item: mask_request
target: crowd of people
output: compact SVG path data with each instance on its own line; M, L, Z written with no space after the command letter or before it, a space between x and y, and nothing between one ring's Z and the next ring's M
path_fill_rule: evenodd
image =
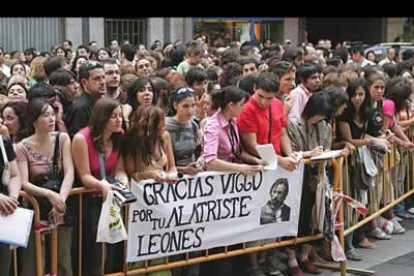
M41 217L59 226L59 276L74 276L77 215L76 204L71 204L69 194L73 187L82 186L98 191L83 197L83 275L97 275L101 273L101 244L95 242L102 201L114 187L103 176L114 176L127 186L134 180L153 179L158 182L175 182L165 175L180 172L191 176L206 170L241 172L248 175L255 175L266 162L260 158L255 146L269 143L273 145L280 166L291 172L298 166L298 153L302 152L305 159L332 149L341 150L345 157L365 146L377 164L394 143L400 150L400 159L404 158L403 149L412 149L413 110L411 102L414 98L413 62L414 54L410 49L398 55L393 47L387 51L387 57L376 64L369 54L365 57L362 45L331 47L329 40L295 46L288 40L281 44L268 41L264 43L232 41L228 46L218 39L211 46L202 37L186 43L178 40L173 43L154 42L148 50L143 44L135 46L127 42L111 41L109 48L99 48L96 42L74 48L69 39L53 48L53 52L39 52L33 47L23 52L0 48L0 129L8 165L0 157L0 172L9 169L10 179L0 185L0 214L11 215L18 206L29 206L17 196L20 189L37 198L41 209ZM247 254L248 276L281 275L303 276L303 271L314 274L322 272L312 262L321 258L331 260L330 246L333 236L333 214L325 212L322 243L309 243L294 247ZM346 237L346 256L352 260L362 260L357 248L371 248L375 246L367 237L390 239L392 234L403 234L405 230L398 221L413 218L414 209L402 202L382 216L372 220L367 226ZM323 177L315 164L305 166L300 211L298 237L313 234L311 218L318 184ZM152 273L165 276L230 275L237 269L232 258ZM402 184L406 177L405 166L398 164L398 190L387 197L367 195L367 187L351 181L350 185L358 192L352 196L366 205L389 203L402 193ZM105 273L123 271L123 244L106 245ZM19 250L19 276L35 275L33 230L30 237L28 248ZM0 243L0 276L10 276L11 254L7 245ZM288 190L284 185L275 185L275 195L285 198ZM49 186L51 173L57 174L60 184L57 188ZM264 209L264 223L276 220ZM369 183L386 190L384 178L379 182ZM130 268L143 267L143 262L127 264ZM165 258L151 260L150 264L165 263ZM255 246L259 242L251 241L247 246ZM170 259L180 260L184 256L174 256ZM192 252L191 256L200 256L201 252ZM215 248L210 252L219 252L223 248ZM288 215L280 213L281 220Z

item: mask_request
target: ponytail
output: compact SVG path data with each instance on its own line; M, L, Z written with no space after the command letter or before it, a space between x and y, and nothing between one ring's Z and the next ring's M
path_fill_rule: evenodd
M245 99L245 101L247 101L249 96L246 92L234 86L227 86L221 89L217 90L215 90L211 95L212 101L214 106L218 108L224 109L230 102L235 103L239 102L240 100Z
M217 107L217 108L221 108L226 105L223 105L225 99L224 98L224 89L220 89L213 91L211 95L211 99L213 103L213 105Z

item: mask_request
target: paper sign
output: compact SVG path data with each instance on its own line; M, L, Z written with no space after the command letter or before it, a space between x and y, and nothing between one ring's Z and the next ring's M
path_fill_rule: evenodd
M27 246L31 229L33 216L34 212L28 209L18 207L12 215L6 216L0 215L0 243L8 244L26 248Z
M265 145L260 145L256 146L256 150L257 150L261 158L262 159L268 162L268 165L263 168L266 170L274 170L276 169L278 164L277 161L277 156L275 152L274 148L272 144L263 144Z
M341 155L342 150L330 150L332 151L327 151L317 156L311 157L312 162L313 161L318 160L330 159L333 159Z

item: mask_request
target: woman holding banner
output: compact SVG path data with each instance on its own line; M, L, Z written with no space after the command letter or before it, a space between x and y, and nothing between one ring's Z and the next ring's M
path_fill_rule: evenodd
M201 159L207 170L224 171L233 171L243 173L249 175L255 175L260 169L259 165L265 165L265 161L261 160L241 148L240 138L236 118L241 112L245 103L248 99L248 94L234 86L227 86L220 90L215 90L211 96L214 105L220 109L207 120L203 137L203 151ZM250 266L250 275L264 275L263 273L265 256L264 251L260 253L253 253L248 255ZM219 273L218 275L228 275L231 271L232 267L230 258L214 262L210 268L214 271L209 271L209 275L213 275ZM257 242L249 244L253 246L257 245ZM243 164L240 162L245 162L250 164Z
M168 175L177 173L174 157L170 134L165 129L165 116L164 112L161 108L151 105L146 106L142 105L133 113L131 124L126 136L123 146L123 155L125 159L125 164L126 170L129 176L138 182L148 179L152 179L158 182L174 182ZM147 276L172 276L170 269L158 272L150 273ZM144 266L145 262L135 262L128 265L129 269L139 268ZM166 263L164 258L150 260L149 264L154 265ZM141 146L137 147L138 142Z
M176 165L178 171L184 174L195 175L204 170L195 162L199 155L200 143L200 131L198 125L193 119L196 104L195 93L193 89L186 87L184 87L173 93L173 101L175 113L175 117L166 117L166 130L170 133L172 146ZM195 276L199 275L199 264L195 264L193 265L180 267L172 269L172 274L175 276ZM182 260L186 255L177 255L169 258L174 261ZM201 253L200 251L196 251L189 254L192 257L199 257Z
M170 133L172 146L174 154L175 162L177 166L177 170L184 174L195 175L203 170L197 166L195 162L199 155L201 137L199 128L197 124L193 119L196 106L195 91L190 88L185 87L176 91L173 95L173 101L175 113L174 117L166 117L166 130Z
M203 139L203 149L202 158L204 161L207 169L218 171L234 171L250 175L255 175L260 169L259 165L264 165L265 161L261 160L242 149L239 134L236 117L239 116L243 108L244 104L248 99L248 94L234 86L227 86L220 90L213 92L212 96L212 100L215 106L219 109L206 123ZM254 165L241 164L242 161Z

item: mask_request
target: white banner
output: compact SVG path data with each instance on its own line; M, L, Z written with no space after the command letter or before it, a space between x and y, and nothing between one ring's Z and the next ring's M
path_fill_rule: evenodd
M239 173L228 173L206 172L193 177L184 178L174 184L147 182L132 182L132 191L139 200L130 205L128 227L128 262L151 259L170 255L245 242L285 236L296 236L297 234L303 174L303 162L298 169L293 172L288 172L279 166L276 170L268 170L260 172L254 176L249 176Z

